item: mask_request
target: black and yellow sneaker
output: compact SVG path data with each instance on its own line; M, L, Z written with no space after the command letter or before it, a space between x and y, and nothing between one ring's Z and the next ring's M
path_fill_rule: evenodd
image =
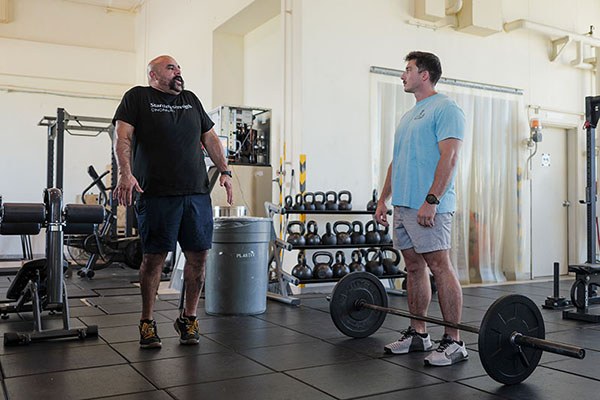
M157 334L157 328L155 320L145 320L140 322L139 328L140 332L140 348L159 348L162 346L160 337Z
M195 317L187 317L181 316L175 320L174 324L175 330L179 333L180 337L179 341L182 344L190 345L188 344L198 344L200 338L198 322Z

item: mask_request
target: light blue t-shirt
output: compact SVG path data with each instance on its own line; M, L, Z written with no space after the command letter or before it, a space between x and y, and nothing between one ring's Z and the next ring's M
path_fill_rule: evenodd
M450 138L463 139L465 127L465 118L464 114L455 101L443 94L438 93L416 103L414 107L403 115L395 133L392 172L392 205L401 206L417 209L421 207L433 182L436 168L440 157L438 142ZM456 197L454 187L455 173L445 192L440 198L440 203L436 209L439 213L456 211Z

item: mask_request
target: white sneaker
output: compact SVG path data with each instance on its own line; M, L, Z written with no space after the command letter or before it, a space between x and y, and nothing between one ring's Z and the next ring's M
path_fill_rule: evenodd
M460 342L454 341L451 337L445 334L439 344L438 348L424 359L425 365L438 366L448 366L468 359L468 353L464 344L464 342Z
M401 331L402 335L400 339L385 346L384 347L384 352L392 354L405 354L411 352L422 352L431 350L433 346L429 334L424 337L415 331L412 327L409 327L405 330Z

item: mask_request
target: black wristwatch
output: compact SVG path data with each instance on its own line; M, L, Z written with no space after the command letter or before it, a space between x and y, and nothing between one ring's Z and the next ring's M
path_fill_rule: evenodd
M426 196L425 200L428 204L437 205L440 203L439 200L434 194L431 193Z
M220 174L222 175L226 175L230 177L232 177L232 171L230 170L224 170L226 171L221 171Z

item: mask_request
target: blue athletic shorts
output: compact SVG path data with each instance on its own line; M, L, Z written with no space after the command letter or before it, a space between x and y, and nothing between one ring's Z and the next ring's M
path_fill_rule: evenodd
M145 197L141 196L137 199L135 207L138 223L138 230L141 240L144 254L153 254L174 251L178 241L183 251L201 251L210 249L212 244L213 222L211 199L209 194L195 194L193 195Z

